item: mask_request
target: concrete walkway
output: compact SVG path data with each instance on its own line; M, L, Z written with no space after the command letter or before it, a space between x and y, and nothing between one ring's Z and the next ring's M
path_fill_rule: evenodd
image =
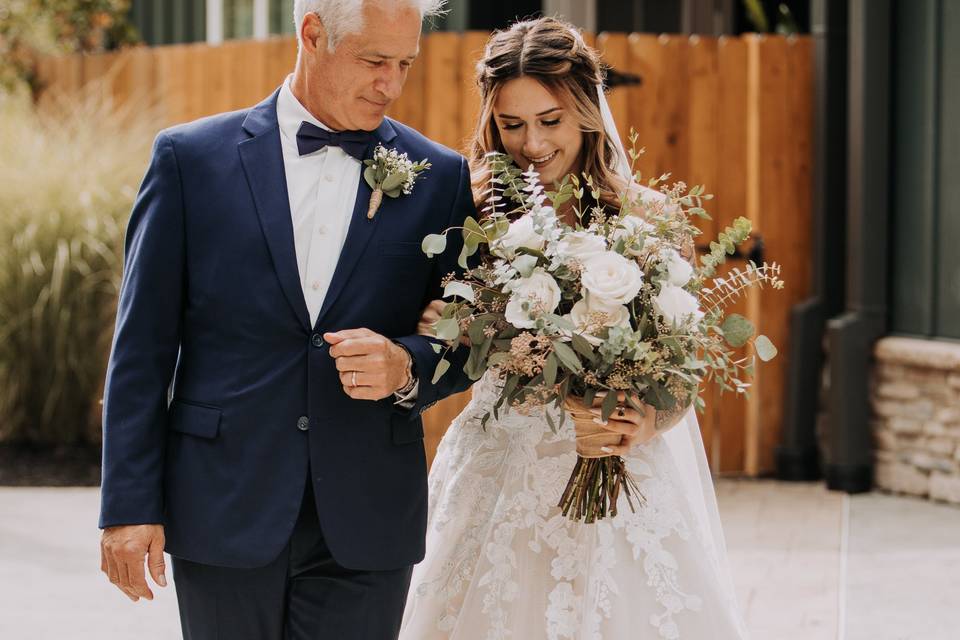
M960 509L911 499L877 495L849 497L827 492L820 485L728 480L719 482L718 491L736 583L754 640L949 640L960 637ZM175 595L172 588L156 589L157 600L133 604L112 587L99 572L97 516L98 498L96 489L0 489L0 637L4 640L172 640L180 638Z

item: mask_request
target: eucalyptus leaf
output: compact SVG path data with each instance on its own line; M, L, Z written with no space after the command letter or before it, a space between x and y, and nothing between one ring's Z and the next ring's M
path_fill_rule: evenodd
M460 335L459 322L454 318L444 318L435 323L434 330L437 337L443 340L456 340Z
M402 172L390 173L383 182L381 188L385 193L399 189L403 184L406 176Z
M607 421L618 405L618 393L612 391L608 391L601 405L601 418L603 421Z
M422 251L430 257L445 252L447 241L445 234L430 234L425 237L421 244Z
M557 358L555 353L551 353L546 360L543 371L544 382L549 386L553 386L556 381L558 366Z
M759 335L754 342L754 346L758 357L765 362L772 360L778 353L777 349L767 336L763 335Z
M573 373L579 373L582 369L582 365L577 355L569 346L558 340L553 341L554 352L557 356L562 364Z
M450 367L450 362L442 358L438 363L432 379L432 384L436 384L439 380Z
M444 287L443 298L458 296L473 304L474 301L474 292L472 287L468 284L457 281L451 281Z

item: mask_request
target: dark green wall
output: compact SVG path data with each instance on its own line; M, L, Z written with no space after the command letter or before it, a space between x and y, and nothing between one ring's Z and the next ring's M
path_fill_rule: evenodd
M201 0L133 0L131 4L131 20L145 42L151 46L158 45L202 41L206 40L206 3Z
M893 332L922 336L935 336L960 339L960 3L953 0L902 0L897 2L894 22L892 168L891 185L893 209L892 249L891 320Z

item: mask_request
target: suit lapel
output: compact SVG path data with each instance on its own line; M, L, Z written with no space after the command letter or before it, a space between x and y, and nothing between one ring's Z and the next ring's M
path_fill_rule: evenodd
M371 220L367 218L367 210L372 191L363 176L364 165L361 170L356 198L347 235L330 285L317 320L316 326L320 326L330 309L341 294L375 231L382 214L378 214ZM388 120L384 119L376 131L365 157L371 158L376 145L381 142L388 145L397 135L395 130Z
M282 290L292 309L305 329L310 330L309 315L303 295L296 256L296 252L276 110L279 91L252 109L245 120L243 127L252 137L239 143L238 150L260 222Z

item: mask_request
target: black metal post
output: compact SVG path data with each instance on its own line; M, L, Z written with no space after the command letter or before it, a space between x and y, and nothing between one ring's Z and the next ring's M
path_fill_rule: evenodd
M827 0L812 0L811 29L814 46L815 89L812 217L813 277L812 296L791 309L791 341L783 436L775 455L777 477L783 480L800 481L818 479L821 472L820 457L816 431L821 372L824 364L823 339L827 319L841 313L844 307L844 252L846 199L848 15L847 3Z
M890 214L889 171L890 88L892 8L890 0L850 0L850 37L848 134L847 279L846 313L828 322L830 370L829 417L829 458L826 470L827 485L831 489L854 493L871 490L873 471L873 444L870 424L869 377L874 342L886 333L887 295L888 230Z

